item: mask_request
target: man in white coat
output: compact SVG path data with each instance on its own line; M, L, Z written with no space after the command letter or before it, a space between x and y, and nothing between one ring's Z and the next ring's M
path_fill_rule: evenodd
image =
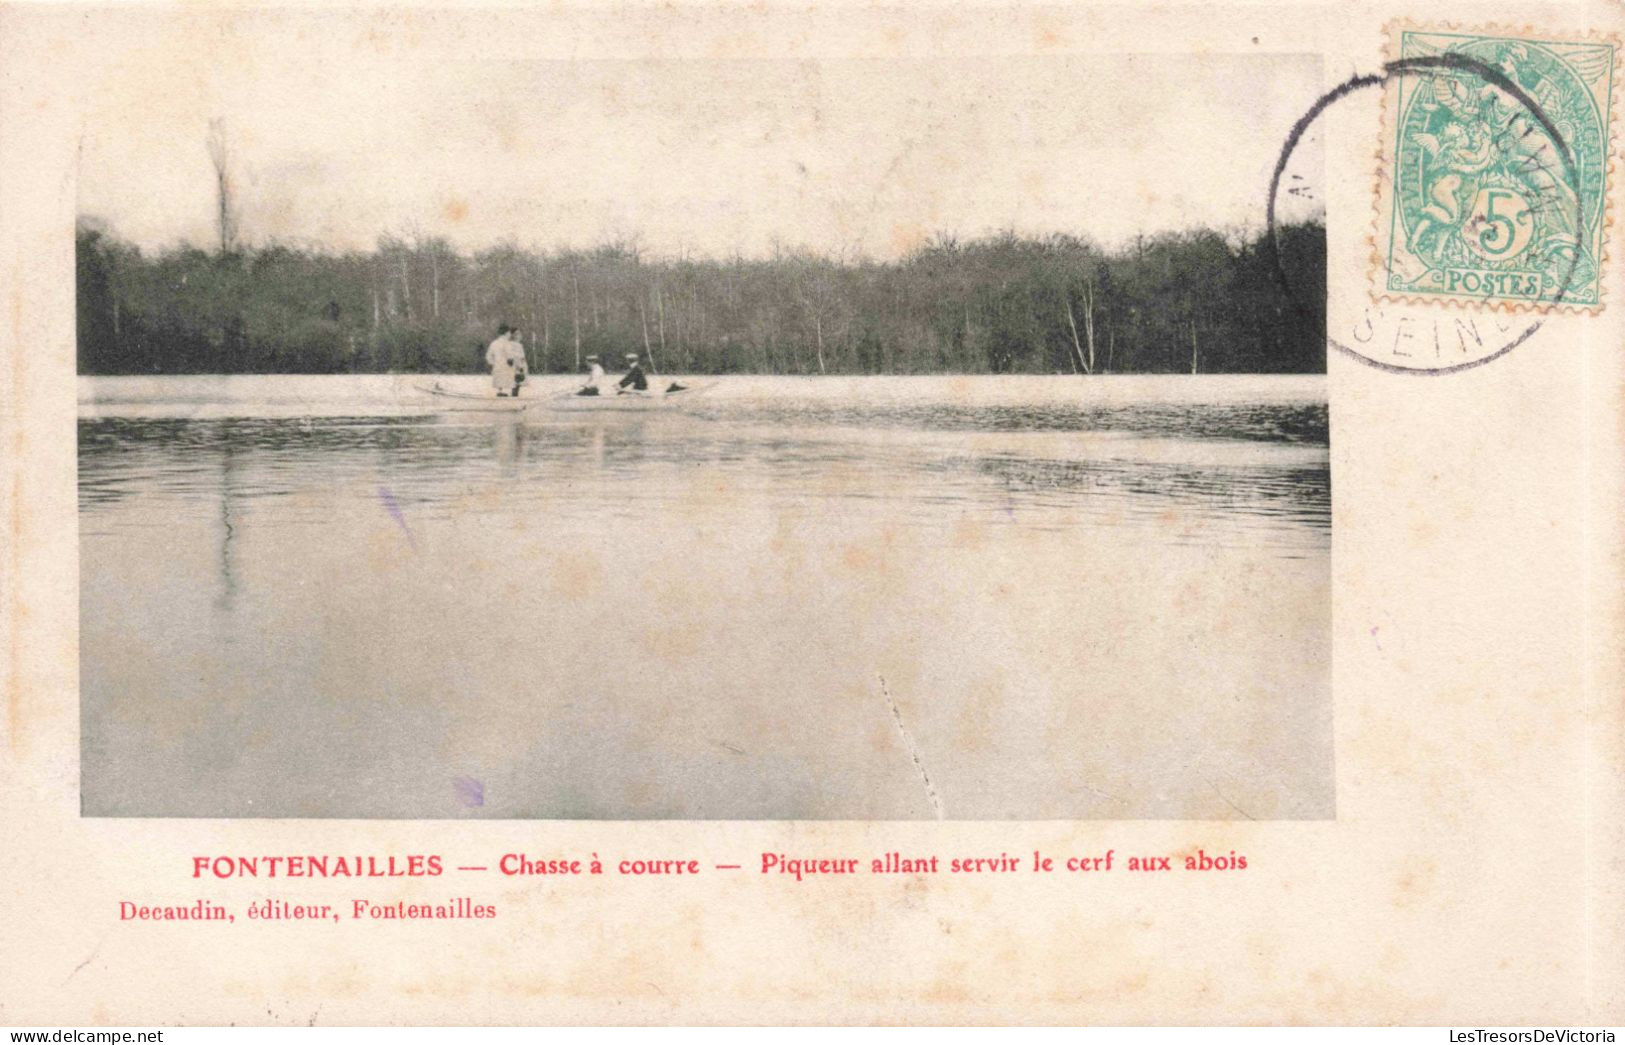
M516 338L516 333L504 324L499 329L498 337L489 344L486 353L486 361L491 370L493 386L498 396L518 396L520 384L525 380L527 367L522 346Z

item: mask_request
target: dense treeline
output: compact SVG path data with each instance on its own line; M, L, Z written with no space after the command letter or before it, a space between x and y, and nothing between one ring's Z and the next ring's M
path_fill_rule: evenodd
M1281 290L1274 251L1264 237L1243 237L1202 230L1148 237L1110 253L1074 237L1024 238L1009 234L966 242L942 238L898 261L846 260L781 251L769 258L651 259L629 245L539 253L504 247L466 256L442 240L383 239L372 253L323 253L280 246L144 253L87 221L77 231L79 371L87 374L150 373L469 371L481 368L483 348L500 322L519 326L535 371L576 371L587 354L645 353L660 371L698 373L897 373L1316 372L1324 370L1324 228L1319 223L1290 226L1279 233L1280 259L1295 289L1290 298Z

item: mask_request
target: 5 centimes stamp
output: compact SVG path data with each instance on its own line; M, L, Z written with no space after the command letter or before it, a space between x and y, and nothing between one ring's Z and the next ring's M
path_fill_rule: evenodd
M1467 303L1545 311L1563 307L1590 312L1601 310L1607 232L1612 108L1619 41L1500 30L1479 32L1398 26L1391 31L1390 75L1385 85L1383 153L1378 175L1373 291L1376 298Z

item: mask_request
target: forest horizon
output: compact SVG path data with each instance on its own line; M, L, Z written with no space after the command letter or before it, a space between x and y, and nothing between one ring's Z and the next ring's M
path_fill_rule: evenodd
M216 251L186 245L146 253L94 219L81 219L76 236L78 367L80 374L475 372L483 368L483 350L501 325L518 328L535 373L579 372L586 357L638 352L658 371L701 374L1150 373L1324 373L1325 231L1321 221L1297 222L1267 233L1197 228L1146 236L1109 251L1080 236L1003 233L971 239L940 235L894 261L778 249L766 257L654 257L625 240L583 249L528 250L508 245L467 253L438 238L381 237L374 250L337 252L280 245L244 246L223 235Z

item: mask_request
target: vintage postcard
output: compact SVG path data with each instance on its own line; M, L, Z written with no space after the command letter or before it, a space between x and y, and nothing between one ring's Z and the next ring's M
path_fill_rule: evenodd
M706 1023L1407 1023L1593 1025L1625 1020L1622 443L1618 107L1624 12L1613 2L1512 5L740 5L698 2L641 5L0 5L0 249L9 288L1 376L8 532L0 917L25 945L6 948L0 1021L16 1025Z

